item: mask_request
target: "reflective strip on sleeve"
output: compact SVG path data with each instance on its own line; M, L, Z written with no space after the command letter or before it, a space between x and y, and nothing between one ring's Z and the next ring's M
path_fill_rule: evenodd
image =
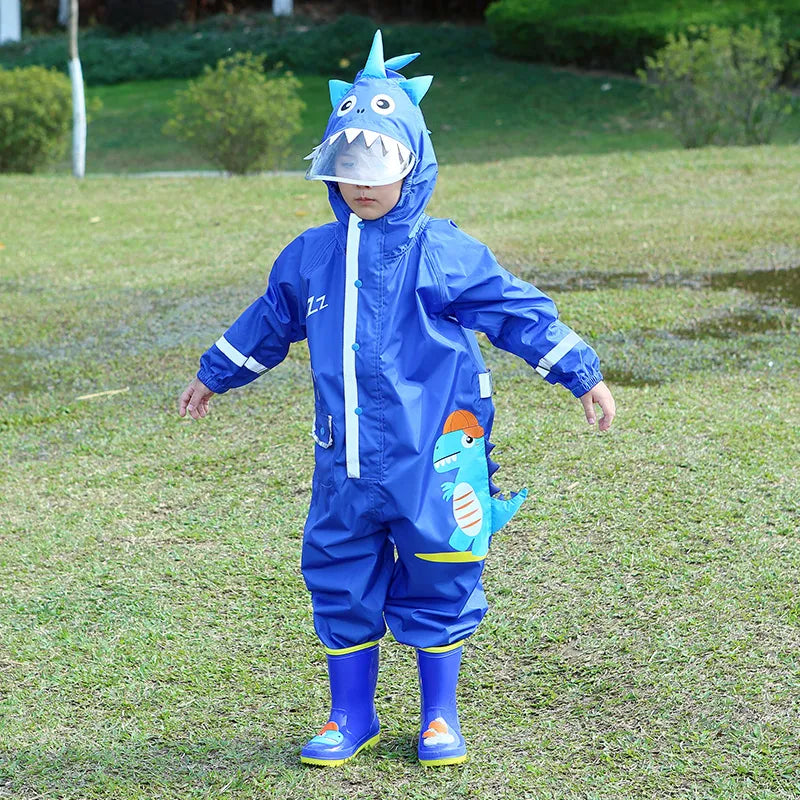
M492 377L490 372L488 372L479 374L479 379L480 397L483 399L492 397Z
M224 336L221 336L215 344L219 350L235 364L240 367L243 366L253 372L260 374L268 371L268 367L261 364L256 360L251 357L246 357L228 342Z
M258 374L261 374L268 371L269 368L259 363L258 361L251 357L248 357L244 364L246 368Z
M577 344L583 340L574 331L570 331L567 335L544 356L540 360L535 369L542 377L546 377L554 366Z
M351 478L360 478L359 443L359 418L355 411L358 406L358 389L356 377L356 351L351 347L356 340L356 332L358 292L355 282L358 278L358 259L360 238L359 217L351 212L348 226L346 252L346 264L343 333L343 364L345 435L347 475Z

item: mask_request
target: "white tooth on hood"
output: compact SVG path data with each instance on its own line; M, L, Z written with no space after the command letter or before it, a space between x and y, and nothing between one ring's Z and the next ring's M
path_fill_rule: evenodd
M304 160L309 160L314 158L315 156L319 151L322 145L318 145L312 149L311 153L304 157Z
M342 129L334 134L332 134L328 141L328 145L331 145L336 142L336 141L344 132Z
M401 163L405 163L409 159L410 151L403 144L398 142L398 150L400 155Z
M362 132L361 129L353 128L346 128L344 131L348 144L353 142L358 136Z
M378 138L379 134L376 132L365 130L364 129L363 134L367 147L371 147L374 142Z
M384 154L388 154L390 151L392 145L397 143L392 138L384 135L380 135L381 140L384 152Z

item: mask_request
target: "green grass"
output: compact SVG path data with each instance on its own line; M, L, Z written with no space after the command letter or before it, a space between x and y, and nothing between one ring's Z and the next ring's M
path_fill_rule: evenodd
M647 106L647 91L636 80L621 76L592 75L503 60L483 53L473 64L459 63L436 70L421 57L407 73L411 75L433 70L436 76L423 106L441 164L494 161L512 157L601 153L676 148L679 141ZM213 169L213 165L161 131L170 114L169 101L186 83L178 79L89 88L89 97L101 100L102 108L93 113L88 136L87 169L90 173L144 172L162 170ZM303 98L307 105L302 129L292 143L291 156L281 167L300 171L306 164L301 160L320 139L330 110L326 79L312 75L301 76ZM800 113L785 120L776 136L776 143L785 144L800 142ZM67 157L52 169L58 172L70 171Z
M0 421L3 512L0 518L0 796L12 798L389 798L722 798L784 800L798 796L800 638L797 435L798 299L789 293L800 263L799 149L766 147L519 159L443 168L432 209L487 242L514 271L550 288L564 316L598 348L620 408L615 429L602 437L587 429L579 406L564 390L544 384L522 363L483 344L496 378L498 478L507 489L528 485L533 499L494 541L485 577L492 610L466 649L461 690L462 720L473 758L466 766L430 774L415 764L417 692L411 651L387 639L377 697L385 735L376 751L335 772L299 768L298 747L326 718L324 666L299 569L301 533L311 482L312 446L306 431L312 405L304 347L262 380L218 399L202 425L179 420L175 399L195 369L198 355L257 293L278 250L303 228L330 219L322 190L295 177L151 180L0 177L0 204L4 210L0 255ZM767 279L784 290L784 299L765 290ZM123 393L80 400L82 395L118 389Z

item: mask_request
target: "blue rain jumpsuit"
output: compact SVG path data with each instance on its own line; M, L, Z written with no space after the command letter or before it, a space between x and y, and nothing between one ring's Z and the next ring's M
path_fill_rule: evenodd
M307 339L315 394L315 467L311 502L304 533L302 571L312 598L316 631L327 651L334 654L380 640L388 625L398 641L419 648L443 647L471 636L488 608L480 579L484 561L441 561L420 559L419 554L446 552L454 526L454 506L442 498L442 474L433 467L433 450L451 413L461 409L475 416L484 434L489 477L496 468L488 455L493 413L491 382L472 330L483 331L494 345L521 356L550 383L560 383L578 397L602 380L596 353L557 318L555 306L545 295L500 267L489 248L459 230L453 221L430 218L424 210L434 188L438 166L424 125L410 144L418 159L405 181L398 204L385 217L365 222L350 212L335 184L328 183L329 198L337 221L305 231L281 252L273 267L266 290L202 357L198 378L216 393L246 384L285 359L290 343Z

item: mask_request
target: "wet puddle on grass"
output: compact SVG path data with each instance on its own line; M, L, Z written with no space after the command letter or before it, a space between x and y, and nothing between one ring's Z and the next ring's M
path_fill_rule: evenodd
M656 385L675 376L683 369L730 369L736 365L736 359L752 358L768 346L762 335L783 331L790 332L797 324L800 307L800 264L787 267L745 270L701 275L668 274L655 276L645 272L621 272L602 275L573 274L536 282L544 292L591 291L597 289L632 289L638 287L674 287L723 291L738 289L752 296L749 300L718 315L678 329L631 332L618 342L611 338L602 346L608 350L603 371L607 380L618 385L637 386ZM736 348L722 342L737 339Z
M708 285L715 290L724 290L735 288L759 295L763 295L773 300L785 303L796 308L800 308L800 266L795 266L790 268L763 270L741 271L711 275L708 279Z
M709 288L722 291L734 288L782 302L800 309L800 265L787 268L751 270L695 275L668 274L654 275L644 272L623 272L604 274L584 274L578 273L533 281L541 290L547 292L591 291L598 289L629 289L639 287L677 287L695 289Z

